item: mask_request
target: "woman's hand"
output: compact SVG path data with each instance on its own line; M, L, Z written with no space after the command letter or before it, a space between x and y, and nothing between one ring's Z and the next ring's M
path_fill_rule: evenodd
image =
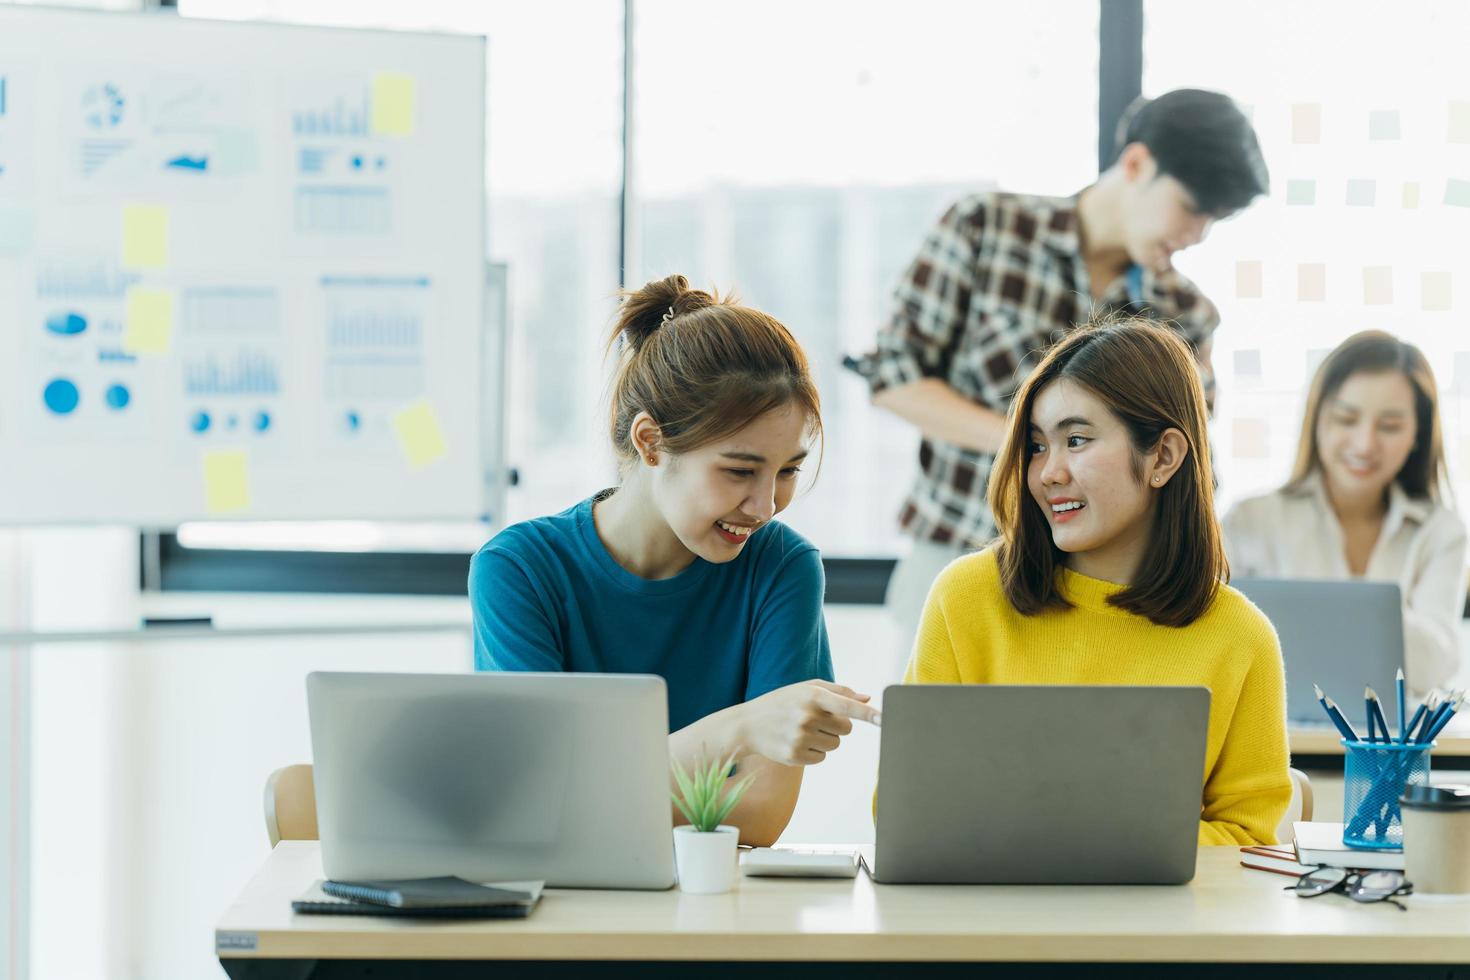
M820 762L839 745L841 738L852 731L854 719L881 725L881 712L869 703L870 696L831 682L814 680L781 687L738 707L740 740L747 750L783 765L812 765Z

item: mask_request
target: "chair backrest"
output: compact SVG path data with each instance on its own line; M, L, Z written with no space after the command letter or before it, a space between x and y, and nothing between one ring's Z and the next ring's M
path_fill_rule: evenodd
M1293 825L1294 821L1310 821L1313 817L1313 796L1310 778L1301 770L1290 768L1289 773L1292 784L1292 796L1286 812L1277 828L1277 842L1285 844L1290 843L1294 836Z
M281 840L315 840L319 838L312 766L308 764L296 764L277 769L267 779L264 794L264 810L267 833L272 848Z

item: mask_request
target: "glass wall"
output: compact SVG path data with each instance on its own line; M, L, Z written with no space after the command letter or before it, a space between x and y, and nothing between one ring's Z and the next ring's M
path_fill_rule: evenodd
M1465 330L1470 279L1470 74L1464 66L1463 41L1470 29L1470 5L1412 0L1387 8L1371 2L1246 0L1216 7L1152 0L1145 6L1145 95L1187 86L1225 90L1250 110L1272 173L1271 198L1215 229L1208 243L1183 255L1178 263L1222 308L1214 357L1219 383L1216 436L1223 503L1282 482L1294 457L1307 380L1326 352L1360 329L1383 329L1419 345L1430 359L1442 392L1452 472L1463 500L1470 453L1470 339Z

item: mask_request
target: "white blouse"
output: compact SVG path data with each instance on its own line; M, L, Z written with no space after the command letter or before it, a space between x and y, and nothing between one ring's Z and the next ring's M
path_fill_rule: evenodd
M1459 627L1466 600L1467 528L1454 511L1431 500L1410 498L1395 481L1390 486L1388 511L1362 579L1397 583L1404 601L1406 671L1417 695L1447 684L1460 670ZM1280 490L1238 502L1223 520L1224 543L1233 576L1315 579L1346 579L1354 577L1347 564L1344 533L1329 502L1319 473L1313 474L1294 490Z

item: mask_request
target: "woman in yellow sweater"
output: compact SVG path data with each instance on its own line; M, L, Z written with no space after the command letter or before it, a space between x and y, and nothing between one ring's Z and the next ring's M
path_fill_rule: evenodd
M1018 391L990 480L989 501L1001 533L993 546L950 563L931 589L905 679L909 683L1201 685L1212 692L1198 836L1202 844L1271 843L1290 799L1282 659L1274 630L1262 613L1227 584L1228 570L1214 509L1203 391L1193 356L1176 333L1138 319L1080 328L1054 347Z

